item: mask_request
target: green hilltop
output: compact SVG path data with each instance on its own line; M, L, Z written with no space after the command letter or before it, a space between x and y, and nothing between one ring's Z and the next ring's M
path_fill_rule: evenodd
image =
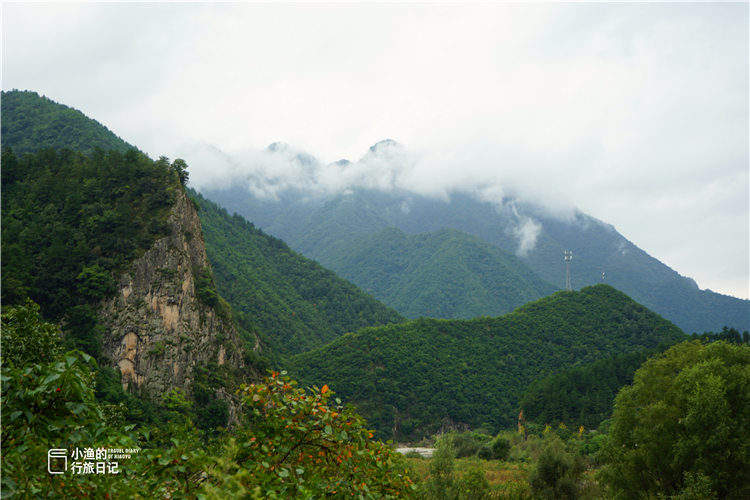
M65 148L89 154L97 147L105 151L116 150L122 152L136 148L118 137L102 124L87 117L79 111L51 100L34 92L14 90L2 93L1 99L2 119L2 148L10 147L17 154L21 156L25 153L35 153L40 149L53 149L57 150Z
M514 427L519 411L518 398L532 381L574 366L582 365L615 355L655 347L662 342L686 339L686 335L677 327L610 286L601 284L575 292L559 292L523 306L504 316L457 320L420 319L404 324L369 328L347 335L317 350L293 356L290 360L296 375L307 384L328 384L341 398L354 403L382 438L417 439L446 427L477 427L488 424L495 428Z

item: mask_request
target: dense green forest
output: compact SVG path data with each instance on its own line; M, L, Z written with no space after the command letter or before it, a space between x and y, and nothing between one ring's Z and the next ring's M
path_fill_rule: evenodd
M663 352L671 346L673 342L665 342L653 349L645 349L618 355L583 366L565 370L552 376L536 380L525 390L518 404L523 411L525 420L539 424L550 424L555 427L562 422L573 428L582 425L586 428L597 428L601 422L612 417L614 399L620 389L627 385L632 384L636 370L647 360ZM746 331L741 334L737 329L724 327L721 332L705 332L701 335L693 334L690 338L707 343L722 341L738 344L750 344L750 332Z
M438 431L447 421L478 427L488 423L492 428L507 428L516 424L519 397L533 380L557 373L569 367L585 365L617 354L655 347L661 342L686 339L686 335L678 328L610 286L598 285L575 292L559 292L521 307L510 314L496 318L480 317L469 321L421 319L404 324L369 328L347 335L319 349L290 358L295 374L306 383L327 383L345 399L353 401L383 437L415 438Z
M614 399L617 393L623 386L632 383L635 371L650 357L664 351L670 345L665 343L653 349L644 349L604 359L582 367L571 368L546 378L535 380L520 397L519 405L524 413L525 420L539 424L550 424L555 428L562 422L572 429L582 425L588 429L596 429L605 420L611 417Z
M134 149L123 153L114 150L107 152L97 149L89 156L66 149L59 151L48 149L19 158L9 148L2 153L2 300L4 305L22 304L27 296L42 306L43 316L57 320L72 313L73 308L94 303L114 293L114 277L125 270L130 261L142 255L156 239L163 237L168 229L165 219L175 199L175 193L181 188L179 177L172 164L164 159L154 161Z
M468 319L480 316L498 316L510 312L521 305L553 293L557 288L542 280L516 256L478 238L454 229L445 229L430 233L408 235L394 226L370 235L364 235L350 242L330 257L330 265L337 273L410 318L427 317L447 319Z
M123 153L136 148L130 145L99 123L90 119L78 111L39 95L35 92L15 90L1 93L2 121L2 148L10 147L19 155L26 153L35 153L40 149L52 149L57 150L65 148L75 151L79 151L87 155L93 152L96 147L105 151L116 150Z
M453 228L478 237L511 253L519 253L522 261L544 280L561 289L565 288L566 273L563 255L568 249L575 254L571 267L572 287L576 289L600 283L604 272L604 282L626 293L635 300L673 322L688 333L719 330L726 325L743 331L750 330L749 301L698 289L696 283L660 262L620 234L610 225L577 211L554 215L531 204L508 198L502 200L502 206L480 200L469 192L451 191L449 201L396 190L386 192L377 190L356 188L327 198L315 198L314 193L293 193L297 199L287 203L253 197L241 184L226 190L205 190L206 196L242 215L269 233L283 238L295 250L342 274L334 259L355 239L394 226L411 235ZM519 229L522 221L535 220L539 225L534 246L527 253L519 252ZM281 199L289 200L292 193L280 192ZM460 299L448 293L445 303ZM397 306L387 301L387 306Z
M237 214L230 216L227 211L194 191L189 192L199 204L207 251L215 273L218 290L232 305L241 322L251 321L270 338L280 354L291 355L321 347L348 332L352 332L367 326L404 322L405 318L329 270L291 250L283 241L268 235Z

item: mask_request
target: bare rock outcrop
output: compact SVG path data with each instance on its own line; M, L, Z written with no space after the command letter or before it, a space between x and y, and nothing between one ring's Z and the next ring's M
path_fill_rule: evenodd
M180 387L188 396L192 396L192 383L196 365L213 361L218 365L226 364L242 368L242 343L226 309L222 307L217 295L213 308L198 298L198 288L201 283L213 283L210 265L196 208L181 189L168 217L169 235L155 242L147 252L133 263L129 272L120 277L117 296L103 304L99 311L101 325L105 327L103 346L115 369L120 371L124 388L155 401L160 401L164 393Z

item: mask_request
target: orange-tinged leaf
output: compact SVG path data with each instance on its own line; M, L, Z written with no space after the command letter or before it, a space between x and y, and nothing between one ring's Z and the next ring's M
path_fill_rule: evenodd
M321 390L321 393L324 394L329 391L329 387L326 385L325 384Z

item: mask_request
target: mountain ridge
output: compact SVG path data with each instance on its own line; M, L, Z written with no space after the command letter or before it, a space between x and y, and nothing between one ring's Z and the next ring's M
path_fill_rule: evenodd
M511 313L497 317L480 317L469 320L417 319L404 324L367 328L345 336L321 348L289 358L294 372L304 384L319 384L324 381L343 398L353 402L384 439L415 439L436 432L448 422L475 428L488 423L494 428L510 428L516 424L518 398L532 381L570 367L587 364L617 354L655 347L662 341L684 340L688 337L676 326L610 286L600 284L574 292L561 291L522 306Z
M455 191L448 201L399 190L382 191L377 189L355 188L343 193L292 206L287 210L280 206L260 199L235 186L231 191L206 190L204 194L221 203L225 192L232 201L232 209L250 220L268 220L265 230L284 237L295 250L338 271L332 256L346 252L346 246L354 239L394 226L411 235L446 228L454 228L483 239L506 251L514 253L541 278L561 289L566 287L564 251L574 251L571 266L572 287L576 289L602 282L615 286L651 309L672 320L687 332L719 331L724 325L743 330L750 329L750 301L695 288L696 283L652 257L617 232L613 226L577 211L565 218L554 217L535 207L507 198L499 205L483 201L470 193ZM267 217L266 207L273 204L279 215Z

